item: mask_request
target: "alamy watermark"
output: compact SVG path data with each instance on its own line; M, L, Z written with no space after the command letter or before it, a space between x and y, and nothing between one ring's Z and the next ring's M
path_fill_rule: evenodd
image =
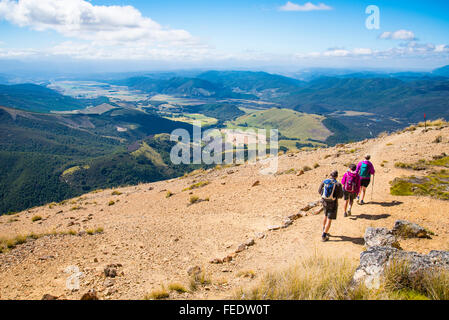
M80 288L80 278L83 274L79 269L77 266L68 266L64 271L64 272L69 274L69 275L66 280L66 287L67 289L72 291L79 290Z
M279 132L275 129L249 129L245 130L241 129L210 129L202 132L201 122L197 121L193 125L193 137L191 137L189 132L184 129L176 129L171 133L170 140L178 143L172 149L170 155L171 162L174 164L202 164L209 165L213 164L217 165L228 164L258 163L267 164L267 167L260 170L261 174L273 174L277 172L279 147L278 146Z
M370 30L376 30L380 29L380 10L378 6L374 5L370 5L365 9L365 13L369 15L366 20L365 23L366 28Z

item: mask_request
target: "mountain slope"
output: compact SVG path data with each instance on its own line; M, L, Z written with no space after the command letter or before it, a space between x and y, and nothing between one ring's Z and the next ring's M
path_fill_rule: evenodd
M57 92L42 86L31 84L19 84L17 85L0 85L0 106L15 108L25 110L37 112L63 111L81 109L85 108L88 104L87 101L79 100L66 96L62 95Z
M446 77L449 77L449 65L445 66L444 66L440 68L438 68L432 71L433 74Z
M332 133L323 124L324 117L310 114L306 114L287 109L278 109L274 108L245 115L244 115L231 122L232 125L243 127L247 127L269 129L278 129L280 134L281 135L288 138L295 138L303 140L311 139L325 141Z
M133 89L152 94L164 94L187 97L224 98L237 98L235 99L256 98L253 96L233 92L217 83L213 83L204 79L194 78L176 77L168 79L156 79L148 77L135 77L115 82L114 83L127 86Z
M284 103L298 111L314 113L327 113L338 110L348 110L361 111L405 119L410 122L421 120L424 112L428 113L428 117L434 119L442 117L449 119L449 80L424 80L407 82L396 79L379 78L375 79L356 79L322 78L311 82L306 86L287 96L279 99L279 103Z
M449 241L449 219L448 202L420 196L403 197L390 195L390 182L397 177L419 173L393 166L398 161L413 163L422 159L429 160L447 150L449 131L447 127L422 133L421 129L336 147L281 156L279 160L279 172L287 172L317 163L321 166L298 176L294 174L264 175L258 171L266 165L245 165L199 172L188 177L130 187L87 194L60 205L39 207L11 216L0 216L0 233L6 238L12 238L19 234L36 233L66 232L71 229L81 235L51 235L32 240L0 255L0 269L1 295L3 299L40 299L46 293L65 299L78 299L90 289L95 289L101 299L141 299L147 294L176 282L188 287L191 279L187 272L191 267L200 266L210 282L186 293L169 292L169 299L231 299L240 287L251 287L268 273L292 265L300 257L312 256L318 252L322 257L343 258L356 262L364 250L363 236L367 227L385 227L391 229L397 219L405 219L419 224L435 233L431 239L400 239L401 248L427 254L431 250L445 250ZM346 163L358 162L366 153L370 153L377 171L373 192L370 185L366 206L354 205L351 218L343 218L342 205L332 226L330 242L321 243L322 215L310 214L297 220L290 227L274 231L267 231L269 226L280 225L286 217L296 213L308 203L319 199L317 185L333 170L337 169L341 176L347 169ZM65 267L76 265L82 273L79 291L67 290ZM252 238L256 244L233 256L232 261L224 264L211 264L210 260L226 257ZM104 268L111 264L121 264L117 267L118 275L111 281L105 281ZM182 191L200 181L210 182L200 188ZM191 204L189 200L192 195L209 200ZM90 235L84 231L104 228L103 232ZM32 216L40 215L43 220L32 222ZM440 135L444 137L442 143L432 143ZM167 189L174 194L170 197L166 196ZM260 181L257 186L252 187L255 181ZM40 277L29 277L37 273Z
M275 92L287 92L297 88L298 87L304 85L304 82L291 78L264 72L234 71L208 71L197 76L198 78L222 85L223 86L235 90L237 89L245 92L257 94L268 90L272 90Z

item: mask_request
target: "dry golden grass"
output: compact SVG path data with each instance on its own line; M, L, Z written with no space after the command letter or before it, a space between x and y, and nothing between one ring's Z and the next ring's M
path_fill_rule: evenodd
M171 283L168 287L169 290L171 291L175 291L179 293L183 293L187 292L187 290L182 284L178 283Z
M237 292L237 298L255 300L265 299L272 300L311 300L334 299L346 299L347 293L356 265L347 260L331 259L315 256L298 261L296 264L283 271L269 273L262 278L258 284L249 290Z
M42 217L38 215L36 215L31 218L32 222L34 222L42 220Z
M191 291L195 291L197 290L199 286L203 286L211 284L212 282L210 275L203 270L201 273L197 274L193 274L190 279L190 289Z
M420 274L411 274L409 266L404 261L393 261L389 263L384 272L379 289L369 289L362 284L357 285L352 282L352 277L356 268L356 263L343 259L331 259L315 255L301 260L294 265L283 271L269 273L262 278L258 284L247 290L240 289L235 294L235 299L264 300L388 300L449 300L449 270L436 270Z
M164 287L160 288L162 289L154 290L144 297L145 300L159 300L169 298L169 293Z

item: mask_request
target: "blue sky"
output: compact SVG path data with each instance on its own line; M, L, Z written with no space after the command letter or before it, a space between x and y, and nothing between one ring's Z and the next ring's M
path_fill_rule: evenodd
M146 0L0 0L0 58L32 61L49 59L82 63L86 61L101 63L108 61L122 61L122 66L131 65L135 68L166 67L276 68L337 67L429 69L449 63L449 2L440 0L424 1L403 0L361 1L329 0L311 1L229 0L225 1L181 0L150 1ZM376 5L380 11L380 29L370 29L364 25L368 15L364 12L368 5Z

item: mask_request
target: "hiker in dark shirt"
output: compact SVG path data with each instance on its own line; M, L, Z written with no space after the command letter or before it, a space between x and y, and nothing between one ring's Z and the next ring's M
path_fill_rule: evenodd
M343 189L341 184L336 180L338 177L338 171L331 172L330 178L323 181L320 186L318 191L322 198L322 202L324 209L323 232L322 237L322 241L329 241L329 230L331 226L332 220L335 220L337 216L338 206L338 199L343 198Z

